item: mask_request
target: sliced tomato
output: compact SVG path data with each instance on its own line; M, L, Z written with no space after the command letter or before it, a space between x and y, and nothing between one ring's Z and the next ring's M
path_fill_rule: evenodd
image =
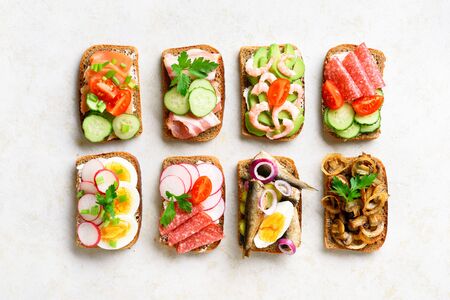
M355 110L356 114L361 115L368 115L373 113L379 109L382 105L384 100L384 96L380 95L375 95L373 96L367 96L359 98L352 102L353 109Z
M128 90L119 90L118 93L114 99L115 100L106 103L106 110L111 114L115 116L125 113L129 106L131 102L131 92Z
M117 86L109 79L105 80L103 80L101 76L95 76L90 79L89 83L89 87L90 91L94 94L100 99L106 102L110 102L114 100L119 92L119 90Z
M330 80L326 80L322 87L322 97L324 101L324 105L329 108L334 110L339 108L343 106L344 102L344 100L336 85Z
M198 204L202 202L207 199L210 195L212 190L212 183L210 179L206 176L200 176L195 182L193 186L190 194L191 194L190 202L194 205Z
M278 107L282 105L286 100L289 94L290 87L290 83L289 80L282 78L277 78L270 86L268 92L268 98L269 106L274 107Z

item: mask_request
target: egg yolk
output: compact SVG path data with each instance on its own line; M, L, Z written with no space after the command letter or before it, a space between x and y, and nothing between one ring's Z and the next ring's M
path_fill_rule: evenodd
M101 227L101 236L103 240L110 241L115 241L126 236L131 227L129 223L123 220L119 220L121 221L117 224L114 224L110 223L106 226Z
M117 197L114 201L114 210L116 214L126 214L130 211L131 203L131 195L128 189L121 187L119 187L116 192L117 193Z
M119 179L119 181L125 181L130 182L131 180L129 171L119 163L115 162L111 162L105 166L105 168L112 171L116 174Z
M266 217L261 224L259 230L258 235L261 240L267 242L272 242L276 241L277 238L284 225L285 221L285 219L284 215L278 212L276 212Z

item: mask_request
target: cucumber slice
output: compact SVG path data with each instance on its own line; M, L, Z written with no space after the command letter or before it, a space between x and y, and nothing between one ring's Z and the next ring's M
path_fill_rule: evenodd
M356 114L355 117L355 121L360 124L363 125L370 125L374 124L379 120L380 116L380 111L378 110L370 115L362 116Z
M328 116L329 108L326 108L324 112L323 121L327 127L331 128L332 129L333 129L329 123L328 120Z
M188 89L188 93L189 93L196 88L201 87L212 91L215 92L215 90L214 88L208 80L204 79L197 79L193 81L192 82Z
M347 103L343 103L345 104L337 110L329 110L327 114L327 118L328 124L332 127L337 130L344 130L348 128L352 125L354 118L355 113L351 105Z
M381 118L379 118L377 122L371 125L361 125L361 127L360 131L363 133L369 133L374 131L380 128L381 122Z
M217 103L217 98L215 92L201 87L193 89L188 97L189 101L190 109L193 114L198 117L202 117L208 115L215 107Z
M103 141L106 137L110 135L112 131L112 126L110 122L102 116L96 115L89 115L83 120L82 127L85 136L89 141L94 142L99 142Z
M112 125L114 132L116 136L123 140L129 139L135 136L138 131L139 131L140 127L140 122L138 118L134 115L130 114L123 114L118 116L113 120Z
M379 95L383 96L384 94L383 90L381 89L376 89L376 94Z
M187 113L190 109L189 105L189 101L188 101L186 96L183 96L179 93L178 92L176 87L174 87L168 91L164 96L164 104L167 109L175 114L179 115L183 115Z
M338 131L340 130L336 130L335 133L340 137L347 139L353 138L359 135L360 131L360 127L361 127L358 123L354 122L353 122L350 127L344 130Z

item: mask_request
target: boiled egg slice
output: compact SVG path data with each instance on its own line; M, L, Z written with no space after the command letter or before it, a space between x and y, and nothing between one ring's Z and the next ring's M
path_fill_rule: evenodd
M127 182L120 181L118 189L116 191L117 197L114 201L114 210L116 215L122 215L126 214L135 216L134 215L138 209L140 204L140 196L138 191L136 187Z
M115 217L121 220L116 223L111 221L107 224L103 223L100 227L101 237L100 241L97 246L104 249L109 250L116 250L122 248L126 246L133 240L136 235L138 231L138 224L134 216L126 215L118 215Z
M291 202L287 201L283 201L278 203L274 213L269 215L265 216L262 222L254 239L255 246L258 248L264 248L269 246L274 243L281 238L288 228L291 222L294 212L294 207Z
M104 167L109 170L113 171L119 179L119 181L128 182L132 186L136 187L138 179L137 173L133 165L127 160L123 158L119 157L112 157L105 160L104 163Z

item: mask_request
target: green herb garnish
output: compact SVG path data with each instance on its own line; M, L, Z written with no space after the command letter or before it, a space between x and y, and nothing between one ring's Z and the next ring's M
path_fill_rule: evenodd
M126 77L124 81L125 84L128 84L131 80L131 76L130 75Z
M116 64L117 62L117 61L114 57L111 61L112 64Z
M127 202L127 196L125 195L121 195L118 197L118 201L121 203L125 202L126 200Z
M90 210L88 209L82 209L80 212L80 214L84 214L85 215L90 214Z
M101 114L106 108L106 104L101 100L94 94L92 93L88 93L86 96L86 102L91 110L100 112Z
M96 72L98 72L102 70L105 66L109 64L109 61L105 61L107 62L95 64L91 65L91 69L95 71Z
M105 195L101 195L100 193L96 193L97 203L98 204L102 206L105 213L103 214L102 219L105 222L107 222L106 227L108 223L109 225L109 221L115 217L114 204L114 200L117 198L116 187L113 183L113 185L109 186L105 193Z
M192 210L192 203L187 200L190 196L188 194L184 194L177 196L173 194L168 191L166 191L166 195L168 199L169 197L169 202L161 217L160 222L160 224L164 226L165 227L170 224L173 220L176 214L174 202L174 200L176 200L179 208L184 211L190 213Z
M107 77L108 79L113 77L117 72L118 71L113 70L109 70L105 75L106 79Z
M99 214L100 210L100 209L99 205L95 205L91 207L89 214L94 215L92 216L97 216Z
M332 187L331 191L334 192L345 199L346 202L351 202L360 197L360 190L364 189L370 186L376 178L378 174L369 174L371 175L358 176L350 178L350 186L342 182L338 177L334 176L332 180Z
M117 246L117 242L114 240L110 240L108 243L111 247L116 248Z
M76 197L79 199L83 196L85 195L85 191L83 190L81 190L77 192Z
M125 63L121 63L120 66L122 68L126 68L126 64Z
M118 77L112 76L111 79L115 85L119 86L120 85L120 81L116 78Z

